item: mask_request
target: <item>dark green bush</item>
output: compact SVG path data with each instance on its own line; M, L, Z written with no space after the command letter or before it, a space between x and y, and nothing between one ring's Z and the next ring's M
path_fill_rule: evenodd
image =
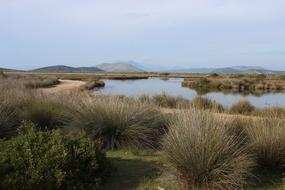
M23 124L17 137L6 141L0 141L0 189L40 189L44 190L63 189L97 189L104 178L109 172L109 163L106 159L105 154L99 149L97 145L93 143L84 135L76 136L68 136L57 130L50 131L46 132L38 131L34 125L27 122Z
M220 75L217 73L212 73L208 76L213 77L218 77Z

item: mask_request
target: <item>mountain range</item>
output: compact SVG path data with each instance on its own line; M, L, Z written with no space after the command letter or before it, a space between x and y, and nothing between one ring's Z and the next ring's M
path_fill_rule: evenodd
M28 71L35 72L162 72L185 73L215 73L226 74L247 73L285 73L282 71L275 71L267 69L262 67L256 66L236 66L232 67L212 68L188 68L174 67L152 66L148 65L139 63L132 61L124 61L126 62L105 63L101 64L91 67L72 67L63 65L59 65L44 67ZM20 70L7 69L5 68L0 68L0 70L7 72L15 72Z
M228 74L247 73L281 73L284 71L275 71L267 69L262 67L256 66L234 66L232 67L213 68L202 68L184 69L174 70L170 70L170 72L181 73L211 73Z
M102 72L104 71L96 67L73 67L62 65L54 65L56 66L52 66L44 67L32 70L34 72Z

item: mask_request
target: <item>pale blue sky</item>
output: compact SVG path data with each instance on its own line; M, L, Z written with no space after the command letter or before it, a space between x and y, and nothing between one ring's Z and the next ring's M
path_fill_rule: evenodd
M5 67L21 69L30 69L43 66L62 64L72 66L92 66L105 62L114 62L120 60L132 60L150 65L174 66L195 68L200 67L220 67L238 65L264 66L270 69L285 69L285 0L279 0L0 0L0 67Z

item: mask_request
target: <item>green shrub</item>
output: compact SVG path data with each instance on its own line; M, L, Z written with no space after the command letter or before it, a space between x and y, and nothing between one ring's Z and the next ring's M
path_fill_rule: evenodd
M237 102L230 107L230 113L239 114L248 114L254 111L255 109L255 108L251 103L246 100L241 100Z
M220 104L215 101L209 100L211 99L204 97L198 96L193 99L192 99L191 103L193 106L194 107L198 109L209 110L218 112L222 112L224 111L224 107Z
M219 77L219 74L217 73L212 73L208 76L213 77Z
M164 117L158 109L148 104L127 98L111 97L85 97L83 98L77 98L76 104L70 111L72 120L70 124L66 124L72 129L84 129L92 138L99 139L103 142L104 147L113 149L132 146L139 147L153 147L157 142L163 130L164 124Z
M269 115L260 119L255 119L251 122L251 126L247 128L247 132L251 145L251 149L255 156L257 160L258 165L267 169L275 171L277 170L281 171L285 171L285 123L284 119L281 119L274 115Z
M58 189L98 189L99 185L109 172L109 164L103 152L99 150L98 145L91 142L88 138L83 135L77 137L67 136L56 130L49 132L43 132L37 131L35 126L30 123L23 123L18 137L9 140L0 142L0 189L43 189L47 190Z
M247 147L240 146L240 142L241 140L229 134L223 121L215 119L214 116L209 113L200 111L194 109L177 114L177 117L171 123L169 127L169 131L164 140L163 144L164 150L168 157L170 164L178 171L179 176L186 185L188 189L241 189L246 183L246 179L250 173L250 169L253 165L253 161L248 153Z

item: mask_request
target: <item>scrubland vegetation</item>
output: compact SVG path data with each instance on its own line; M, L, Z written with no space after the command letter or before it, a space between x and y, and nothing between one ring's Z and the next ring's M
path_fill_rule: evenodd
M202 77L198 79L187 78L186 77L182 83L182 86L187 87L189 87L198 90L205 90L203 91L210 90L218 90L222 91L227 90L242 92L250 91L251 92L269 92L284 91L285 89L285 85L284 81L277 79L266 79L266 75L263 74L257 75L253 77L249 75L243 76L230 76L217 78L219 77L219 75L215 75L213 74L208 77Z
M27 80L7 77L0 79L0 189L131 189L263 189L282 188L282 173L284 173L285 155L285 112L283 108L275 107L263 109L256 108L245 101L238 102L230 108L225 107L204 97L198 97L190 101L180 97L173 97L165 94L132 98L117 96L92 95L85 91L80 90L54 95L45 94L38 90L25 85ZM165 113L162 108L166 108L174 111ZM273 174L265 176L261 174Z

